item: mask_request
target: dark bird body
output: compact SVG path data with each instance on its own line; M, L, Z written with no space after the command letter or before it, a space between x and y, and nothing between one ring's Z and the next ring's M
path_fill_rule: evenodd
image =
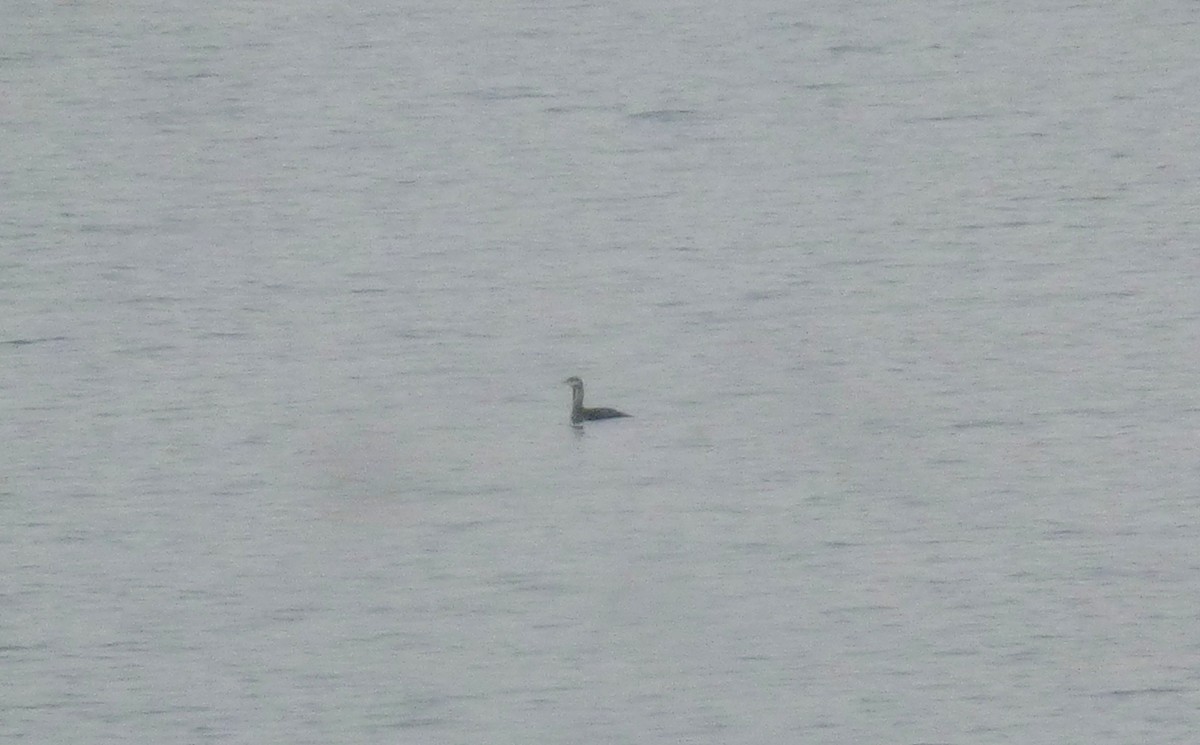
M580 378L572 376L563 382L572 387L572 406L570 420L572 424L579 424L584 421L601 420L606 419L628 417L632 416L615 409L605 407L587 408L583 406L584 391L583 382Z

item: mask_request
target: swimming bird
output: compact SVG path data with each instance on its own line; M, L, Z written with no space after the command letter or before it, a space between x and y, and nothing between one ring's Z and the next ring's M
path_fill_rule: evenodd
M584 389L583 382L578 376L572 376L562 382L572 387L572 405L570 421L576 425L583 421L627 417L632 416L611 408L587 408L583 407Z

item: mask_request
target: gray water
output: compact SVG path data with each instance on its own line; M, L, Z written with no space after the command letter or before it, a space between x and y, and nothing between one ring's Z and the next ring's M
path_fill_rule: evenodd
M458 6L433 2L330 4L229 2L9 3L0 29L0 670L0 739L11 742L564 743L1191 743L1200 724L1200 386L1200 131L1200 7L1193 3L597 3ZM565 376L587 380L589 404L621 407L635 418L570 428Z

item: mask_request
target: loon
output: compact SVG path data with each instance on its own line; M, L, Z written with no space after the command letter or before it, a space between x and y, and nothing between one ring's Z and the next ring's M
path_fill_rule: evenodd
M583 382L578 376L572 376L562 382L572 387L572 405L570 421L574 426L584 421L626 417L632 416L611 408L587 408L583 407L584 389Z

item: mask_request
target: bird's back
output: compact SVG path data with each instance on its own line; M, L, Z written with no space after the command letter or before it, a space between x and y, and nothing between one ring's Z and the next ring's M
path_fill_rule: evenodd
M597 420L626 417L632 416L612 408L601 407L599 408L586 408L582 409L580 419L583 420Z

